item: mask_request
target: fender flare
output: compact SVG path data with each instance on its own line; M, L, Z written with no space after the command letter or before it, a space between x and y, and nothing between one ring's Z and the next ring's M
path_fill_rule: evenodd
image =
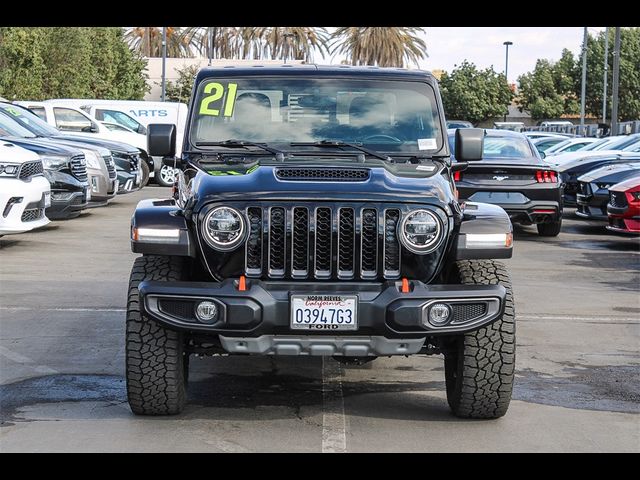
M455 260L472 259L492 259L511 258L513 249L513 228L509 217L505 210L498 206L486 203L466 202L462 206L463 218L456 241L455 254Z
M131 246L132 252L145 254L196 257L195 243L185 217L182 215L182 211L176 204L175 199L147 199L139 202L131 218Z

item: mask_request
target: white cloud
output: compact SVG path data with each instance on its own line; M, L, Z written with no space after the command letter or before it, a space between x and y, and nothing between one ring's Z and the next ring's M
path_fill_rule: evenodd
M577 56L580 55L583 32L583 27L425 27L426 31L425 39L427 43L428 58L420 62L420 67L428 70L441 69L449 71L453 69L455 64L459 64L465 59L476 64L480 68L494 67L496 71L503 72L505 64L505 50L504 41L510 41L514 43L509 48L509 82L516 82L518 76L534 69L537 58L544 58L555 60L559 59L563 48L567 48ZM590 33L594 34L605 27L590 27Z

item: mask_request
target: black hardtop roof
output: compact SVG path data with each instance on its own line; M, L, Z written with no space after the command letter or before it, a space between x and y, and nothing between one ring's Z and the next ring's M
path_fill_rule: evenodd
M393 68L369 66L329 65L303 64L284 64L280 65L260 65L244 66L232 65L216 67L203 67L196 76L196 83L208 78L255 76L296 76L368 78L414 81L436 81L430 72L422 70L412 70L400 68Z

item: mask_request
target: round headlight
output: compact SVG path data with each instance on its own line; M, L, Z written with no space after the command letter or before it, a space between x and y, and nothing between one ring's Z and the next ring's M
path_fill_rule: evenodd
M401 241L404 247L410 251L417 254L424 254L429 253L435 249L440 242L442 229L440 220L431 211L420 209L405 214L399 228Z
M244 218L240 212L230 207L216 207L206 215L203 224L203 231L204 237L208 244L213 248L220 251L227 251L235 249L244 241L246 229Z

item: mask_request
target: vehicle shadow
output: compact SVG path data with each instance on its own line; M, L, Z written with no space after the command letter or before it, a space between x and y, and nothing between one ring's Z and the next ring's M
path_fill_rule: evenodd
M19 246L23 246L29 243L31 240L24 236L30 234L38 233L57 230L60 226L51 223L39 228L38 229L22 233L23 234L16 234L8 235L0 237L0 250L5 248L9 248Z
M182 415L162 417L134 417L127 405L125 378L121 376L82 374L57 374L31 378L0 386L0 420L4 426L26 421L36 421L41 415L48 419L57 418L66 420L83 419L99 420L128 418L156 422L196 419L213 419L223 421L245 421L252 416L246 410L253 411L261 420L296 419L314 423L323 410L322 358L317 357L207 357L201 365L193 367L188 387L188 404ZM453 417L443 396L430 395L429 392L444 392L444 381L429 379L421 369L420 376L426 380L415 380L416 374L413 369L401 369L395 372L363 367L349 367L342 371L341 384L346 414L352 416L419 421L469 421ZM352 375L354 368L367 370ZM437 379L442 378L442 373L438 372Z

